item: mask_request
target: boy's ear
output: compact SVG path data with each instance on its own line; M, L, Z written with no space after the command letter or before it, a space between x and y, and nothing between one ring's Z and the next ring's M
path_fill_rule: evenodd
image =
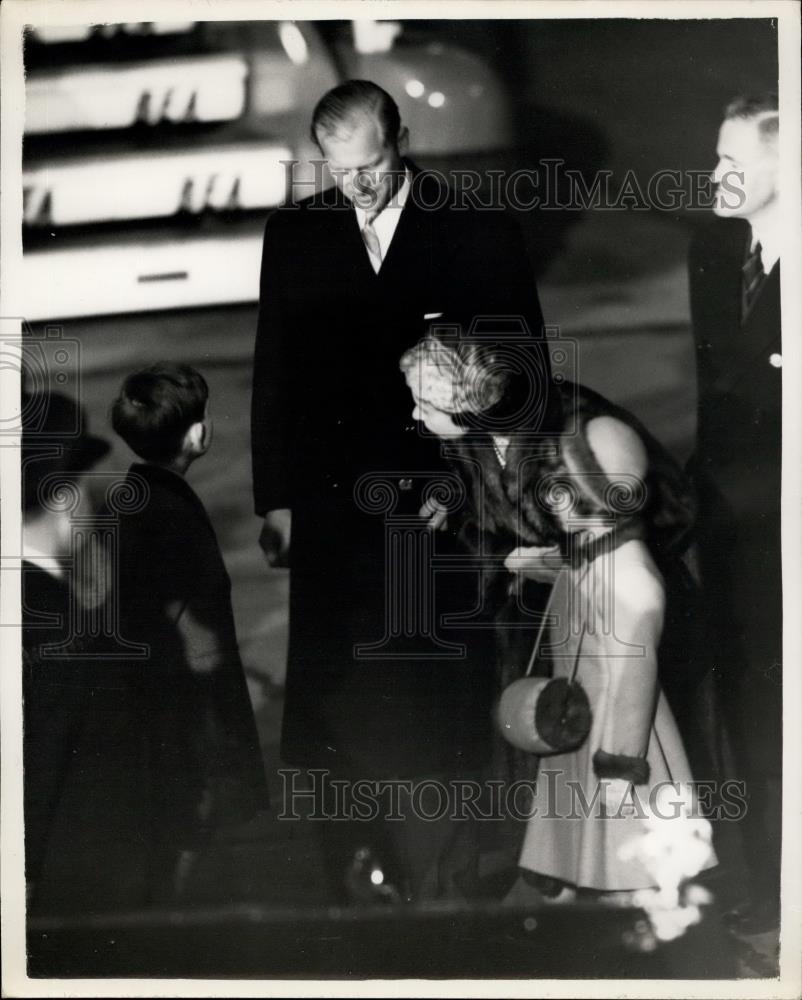
M398 151L401 156L406 156L409 150L409 131L406 126L402 125L398 134L397 145Z
M211 426L208 420L204 420L201 425L202 431L201 444L204 451L207 450L210 443L211 433Z
M185 449L191 453L198 454L202 454L206 448L206 440L208 432L205 421L198 421L190 426L185 434L184 445Z

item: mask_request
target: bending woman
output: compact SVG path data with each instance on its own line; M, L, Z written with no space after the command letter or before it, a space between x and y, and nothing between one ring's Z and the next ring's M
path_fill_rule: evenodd
M429 337L405 355L401 364L415 401L414 417L449 444L448 454L467 482L477 545L499 552L506 546L508 567L532 549L551 554L555 580L550 599L542 672L572 676L587 690L592 712L591 734L578 750L543 759L537 781L534 813L528 823L519 865L541 877L539 887L548 894L565 886L605 891L638 889L654 883L644 867L619 857L619 848L639 830L651 790L663 782L684 783L691 775L683 744L658 679L658 657L665 617L666 585L661 565L679 565L678 555L687 541L694 511L680 472L656 441L629 414L586 389L567 382L562 383L563 418L561 427L541 429L521 417L537 409L524 403L532 379L504 362L510 353L492 342ZM503 664L502 684L521 674L521 662ZM639 802L619 810L623 796L634 788ZM618 818L607 819L611 806Z

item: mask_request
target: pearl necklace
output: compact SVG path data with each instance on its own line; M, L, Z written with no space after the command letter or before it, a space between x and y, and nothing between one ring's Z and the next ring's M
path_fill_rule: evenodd
M509 443L509 439L498 437L491 437L491 439L495 453L502 468L506 468L506 453Z

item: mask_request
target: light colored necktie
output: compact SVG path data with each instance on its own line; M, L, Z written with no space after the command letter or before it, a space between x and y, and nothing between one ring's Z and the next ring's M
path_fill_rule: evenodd
M382 255L380 241L373 225L375 219L379 213L377 210L366 214L366 220L361 230L361 234L370 256L375 270L378 271L382 261Z

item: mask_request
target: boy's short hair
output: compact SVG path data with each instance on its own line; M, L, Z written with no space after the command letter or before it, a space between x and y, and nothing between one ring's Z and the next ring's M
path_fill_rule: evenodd
M115 431L139 457L149 461L170 461L179 454L186 433L192 425L204 420L209 393L206 381L198 371L188 365L160 362L129 375L124 382L119 395L112 406L111 421Z

